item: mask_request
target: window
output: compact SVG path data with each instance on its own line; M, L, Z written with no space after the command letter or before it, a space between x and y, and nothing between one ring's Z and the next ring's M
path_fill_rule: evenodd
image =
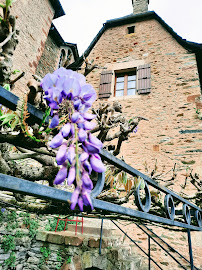
M128 95L135 95L136 93L136 71L132 71L132 72L117 74L116 73L115 84L115 96L118 97Z
M130 26L132 27L128 27L128 34L136 33L135 32L135 26Z
M103 70L100 75L99 98L101 99L106 98L110 98L111 96L115 96L115 97L145 94L149 94L151 91L151 68L150 64L143 64L145 65L140 65L133 68L132 65L126 70L127 69L121 70L117 69L117 65L113 70ZM116 72L113 71L116 70ZM119 65L118 68L120 67Z

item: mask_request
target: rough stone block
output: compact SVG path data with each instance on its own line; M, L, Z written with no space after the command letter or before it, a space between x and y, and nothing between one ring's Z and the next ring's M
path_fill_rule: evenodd
M100 243L100 239L90 238L88 242L88 246L94 248L99 248ZM102 248L106 248L108 246L108 242L107 239L102 239Z
M9 258L10 254L0 254L0 261L3 261Z
M48 240L47 239L48 233L43 231L38 231L36 235L36 240L39 240L44 242Z
M40 258L33 257L29 257L27 261L27 263L34 264L34 265L38 265L40 260L38 259Z
M85 251L82 255L82 265L83 269L92 267L93 266L93 262L92 253L88 251L86 253Z
M79 236L65 236L65 245L80 246L82 245L84 238L85 237Z
M81 257L77 255L73 257L73 263L76 270L82 270L81 259Z
M53 234L48 234L47 238L47 242L58 244L63 244L64 242L64 236L63 235Z
M16 270L23 270L23 264L20 264L16 266ZM1 268L0 267L0 269L1 269Z

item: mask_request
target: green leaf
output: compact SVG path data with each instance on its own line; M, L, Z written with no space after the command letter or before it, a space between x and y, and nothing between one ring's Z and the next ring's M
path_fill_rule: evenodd
M14 2L16 1L14 0L6 0L6 7L10 7L13 3Z
M50 115L51 109L52 108L47 108L49 109L46 109L45 113L44 113L42 121L39 127L39 130L45 122L46 118Z
M16 117L11 123L11 127L13 131L19 122L19 119L16 115Z
M20 70L16 69L12 71L12 74L16 74L20 72Z
M126 184L128 179L127 180L127 175L124 171L123 173L123 179L122 177L123 184L127 185Z
M139 177L140 179L140 189L144 189L145 187L145 183L143 178Z
M1 3L0 3L0 7L3 8L7 7L3 4Z
M14 118L16 117L16 115L12 113L13 114L8 114L0 116L0 120L3 121L1 125L3 125L9 122Z
M10 91L10 85L8 84L6 84L2 87L5 89L9 91Z

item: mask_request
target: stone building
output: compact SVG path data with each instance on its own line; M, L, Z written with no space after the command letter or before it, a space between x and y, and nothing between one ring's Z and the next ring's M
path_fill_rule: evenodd
M132 0L134 13L124 17L107 21L83 55L105 69L95 69L87 76L87 80L91 83L98 93L98 102L109 102L118 101L122 104L123 110L128 119L138 115L146 118L150 121L141 121L137 133L131 135L130 140L123 145L121 155L124 155L125 161L144 173L147 167L150 172L154 169L157 160L158 172L166 172L172 169L176 163L178 169L175 188L175 192L181 189L179 183L183 183L187 172L193 171L202 177L201 134L202 123L195 111L201 106L200 99L202 83L202 45L197 43L189 42L182 38L171 28L153 11L148 11L148 0ZM81 58L71 67L82 65L83 58ZM187 192L193 192L191 185L187 187Z
M41 76L44 76L47 72L51 72L57 68L61 63L61 61L65 61L74 62L78 56L77 46L75 44L65 43L64 41L55 28L52 23L53 20L61 16L66 15L61 5L59 0L45 0L41 1L33 0L19 0L14 2L11 11L13 15L17 16L17 27L20 31L19 36L19 42L14 53L13 60L13 70L18 69L22 72L25 71L25 76L16 83L14 91L16 95L20 95L28 90L26 86L29 79L36 73Z

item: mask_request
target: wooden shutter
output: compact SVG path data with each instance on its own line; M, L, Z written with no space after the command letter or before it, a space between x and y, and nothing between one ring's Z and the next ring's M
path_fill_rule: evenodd
M106 71L102 71L100 79L99 96L99 98L109 98L111 94L111 88L112 76L113 72L110 70L104 70Z
M146 94L151 92L151 68L150 64L145 64L147 65L142 65L137 68L138 83L137 88L138 94Z

